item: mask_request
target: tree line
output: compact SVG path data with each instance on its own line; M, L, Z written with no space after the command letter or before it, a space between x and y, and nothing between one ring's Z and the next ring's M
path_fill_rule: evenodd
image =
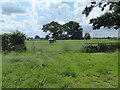
M59 40L63 40L74 39L72 40L79 39L83 39L83 28L82 28L80 24L79 26L79 23L72 21L70 21L62 25L57 22L53 21L51 22L42 26L44 27L42 28L43 32L49 32L48 36L47 34L45 38L46 39L53 38ZM88 34L84 35L90 39L91 38L89 33L86 33Z

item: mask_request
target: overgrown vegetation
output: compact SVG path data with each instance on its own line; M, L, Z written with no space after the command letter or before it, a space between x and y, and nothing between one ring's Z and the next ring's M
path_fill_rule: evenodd
M54 44L49 44L48 41L36 41L35 45L38 46L35 50L31 50L31 46L33 41L26 41L27 49L29 49L25 52L19 53L12 52L7 54L2 54L3 60L2 58L3 63L2 67L3 69L2 76L3 74L2 87L5 88L117 88L118 86L118 53L117 51L113 53L81 53L78 49L82 42L83 41L77 40L78 41L73 40L63 41L65 40L61 41L58 41ZM117 42L114 40L98 40L100 41L94 40L87 40L87 42L113 42ZM60 44L56 44L59 43L65 43L66 45ZM67 45L72 45L70 46L66 47L68 46Z
M119 51L117 46L101 44L99 44L96 46L85 46L85 43L96 42L103 42L101 43L108 42L119 42L116 40L103 40L99 41L95 40L89 40L87 39L91 39L90 33L86 33L84 38L87 40L76 40L77 39L83 39L82 34L83 30L79 23L73 21L69 21L69 22L63 25L61 25L57 22L54 21L50 23L45 25L44 24L42 30L45 32L49 32L49 33L46 37L46 40L50 38L50 34L52 35L52 38L59 40L64 40L66 41L58 41L54 44L49 44L48 41L34 41L28 42L30 41L26 41L26 45L25 44L25 35L22 33L18 31L14 32L10 34L3 34L2 37L2 47L3 51L2 56L2 71L3 69L2 76L2 88L118 88L118 53ZM83 15L84 13L87 17L94 7L100 7L103 12L105 7L109 4L109 11L102 15L98 17L94 18L93 17L90 21L90 25L91 23L93 27L93 29L100 29L101 27L105 27L119 29L120 27L120 1L118 2L113 2L115 3L104 1L106 2L100 2L92 1L90 7L86 6L85 10L83 10ZM17 53L13 51L22 51L26 50L26 46L27 44L27 51L25 52ZM37 35L35 39L41 39ZM64 39L74 39L74 42L73 40L69 40L67 41ZM28 40L32 40L32 38L28 38ZM4 53L4 52L9 52L8 54ZM81 53L82 50L85 53Z
M104 53L107 52L115 52L116 50L120 50L120 46L118 45L107 45L103 43L99 43L97 46L93 46L91 45L83 47L84 48L80 51L84 52L89 53L104 52Z
M36 51L38 52L34 52L20 53L16 55L16 53L12 52L11 53L7 55L3 55L3 88L113 88L118 87L118 59L117 52L115 53L99 53L89 54L74 52L44 52Z
M21 51L26 50L25 41L25 34L22 33L18 31L14 31L16 32L13 32L9 34L3 34L2 37L2 50L6 52L15 51Z

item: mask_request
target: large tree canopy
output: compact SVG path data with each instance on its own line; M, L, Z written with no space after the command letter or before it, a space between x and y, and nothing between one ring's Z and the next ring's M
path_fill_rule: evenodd
M56 39L82 39L82 30L83 30L81 26L80 27L79 23L72 21L69 22L63 25L61 25L56 22L52 21L51 23L44 25L43 26L42 30L45 32L50 32L49 36L51 33L52 35L52 37Z
M82 28L79 24L79 23L72 21L69 22L63 25L65 32L67 32L68 37L71 39L82 39L82 31L83 29Z
M92 1L90 6L85 6L87 7L83 10L82 14L85 14L86 16L87 17L91 11L92 11L94 7L98 7L101 8L101 11L105 11L104 10L107 5L109 5L109 11L105 13L105 14L100 16L96 18L92 18L90 21L90 25L91 23L93 27L93 29L100 29L102 26L105 27L109 28L114 27L115 29L119 29L120 27L120 22L119 24L120 18L120 1L118 2L101 2L99 3L93 2Z
M35 35L35 39L40 39L40 36L39 35Z
M59 36L62 32L61 25L58 23L54 21L53 21L50 23L45 25L44 24L42 29L44 32L48 32L49 30L50 34L52 34L52 37L56 39L59 39Z

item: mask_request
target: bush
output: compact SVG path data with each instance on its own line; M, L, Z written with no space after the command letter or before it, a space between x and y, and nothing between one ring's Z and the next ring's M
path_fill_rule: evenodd
M82 50L82 52L90 53L99 52L114 52L118 49L119 51L120 46L118 45L107 45L103 43L101 43L96 46L88 45L90 46L85 46Z
M97 46L93 46L92 45L84 47L84 50L83 48L82 52L91 53L98 52L98 47Z
M109 50L108 46L104 44L98 44L98 50L101 52L105 52Z
M12 51L21 51L26 50L25 41L25 34L22 33L18 31L17 31L15 32L14 32L10 34L3 34L2 37L2 50L5 51L9 52Z
M100 52L114 52L118 49L119 49L118 45L108 45L102 44L98 44L98 48Z

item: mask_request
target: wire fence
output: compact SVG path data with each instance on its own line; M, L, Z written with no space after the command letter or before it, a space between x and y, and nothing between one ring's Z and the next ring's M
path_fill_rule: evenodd
M27 49L30 50L40 50L53 51L61 51L74 50L80 50L85 44L85 42L79 43L67 43L60 41L56 43L49 43L46 41L36 42L32 41L34 42L29 42L31 43L27 44Z
M69 42L65 41L66 42L62 41L59 41L54 43L50 43L47 41L31 41L33 42L29 42L27 45L27 49L30 50L38 50L53 51L60 51L75 50L79 50L83 48L85 46L89 46L89 45L93 46L97 46L98 44L113 45L117 45L115 46L120 45L120 43L115 43L117 42L113 43L86 43L86 41L78 42L77 40L75 43L75 40L73 44L73 42Z

